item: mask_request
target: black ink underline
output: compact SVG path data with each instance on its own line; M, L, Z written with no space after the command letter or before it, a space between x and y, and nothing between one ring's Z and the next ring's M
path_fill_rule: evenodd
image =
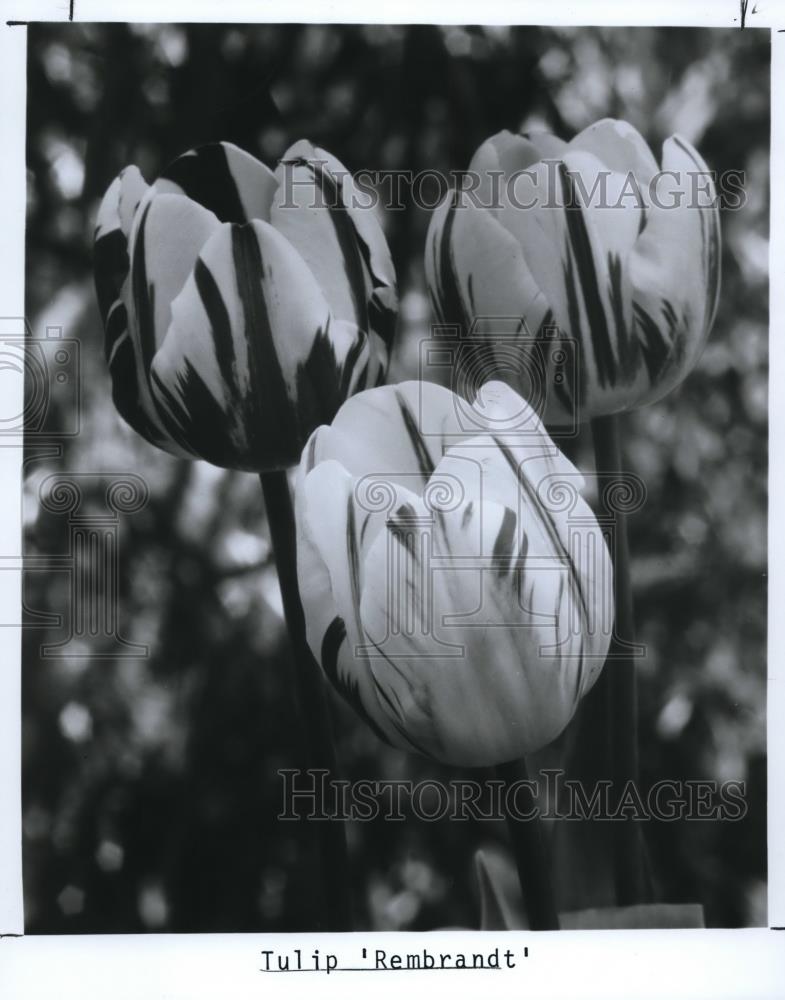
M390 968L378 967L339 967L328 970L324 968L280 969L258 969L263 973L287 973L291 974L315 972L326 974L333 974L339 972L393 972L400 971L409 972L432 971L502 971L500 966L487 967L479 966L461 966L451 965L435 966Z

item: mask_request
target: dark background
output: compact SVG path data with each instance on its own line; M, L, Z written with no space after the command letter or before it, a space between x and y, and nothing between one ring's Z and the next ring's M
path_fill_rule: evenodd
M70 576L61 570L27 572L23 684L23 801L26 928L28 933L301 930L315 926L308 829L277 822L281 788L276 769L301 764L288 656L258 483L250 476L174 460L133 435L113 411L92 284L91 241L97 203L119 168L136 162L149 181L174 156L206 140L229 139L272 164L292 141L305 136L333 151L350 169L463 169L482 138L502 128L547 127L566 138L603 115L627 118L659 153L662 140L677 130L695 143L712 169L746 171L746 206L723 214L723 290L715 328L699 365L682 388L627 422L627 460L648 486L647 506L630 523L639 636L648 649L641 667L641 748L644 786L660 779L746 780L749 811L743 822L650 823L646 831L664 900L704 903L709 926L766 924L765 710L769 35L753 30L282 26L70 25L29 27L27 304L36 337L52 324L80 342L80 432L47 457L37 446L75 420L71 391L53 384L43 435L29 438L25 513L27 552L30 556L68 552L68 519L41 506L42 482L57 470L95 473L82 484L86 511L102 511L105 483L122 472L144 476L151 498L142 511L120 516L120 620L125 639L148 646L149 657L111 660L102 641L84 642L70 658L41 656L41 645L68 637ZM381 930L478 925L471 856L478 845L504 854L504 829L487 823L427 823L411 818L407 823L352 824L349 833L360 925ZM430 318L423 292L422 249L428 214L410 205L384 217L403 295L397 375L410 375ZM340 755L348 776L373 778L463 776L385 747L348 710L336 703ZM60 626L41 624L42 611L64 615Z

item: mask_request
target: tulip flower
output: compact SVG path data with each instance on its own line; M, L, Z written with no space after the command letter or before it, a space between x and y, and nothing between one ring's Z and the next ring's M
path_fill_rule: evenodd
M612 570L602 531L580 494L583 478L552 443L533 409L503 383L488 383L470 407L440 385L407 382L360 393L345 402L330 426L317 429L304 449L296 487L299 579L309 645L328 678L378 734L394 746L453 764L488 765L504 762L544 746L561 733L602 668L612 632ZM554 502L571 485L571 504Z
M109 188L99 209L95 239L96 289L106 332L106 351L116 407L125 420L148 441L175 454L202 458L221 466L260 472L295 465L311 430L332 418L349 394L378 384L385 372L396 314L395 274L385 239L372 210L358 208L352 180L338 160L302 140L288 150L275 171L227 142L202 146L176 159L151 186L133 165L122 171Z
M424 263L434 307L438 320L469 330L478 318L499 317L520 319L520 350L526 353L551 330L574 345L574 350L556 352L560 363L549 362L546 374L547 403L543 411L547 423L560 424L589 419L643 406L664 396L688 374L699 357L716 312L719 289L720 230L715 188L703 159L685 139L674 135L664 143L661 170L642 136L627 122L604 119L586 128L567 143L548 133L516 135L504 130L481 144L468 169L475 190L451 193L432 214ZM487 377L503 378L526 393L511 364L488 348ZM572 356L575 372L561 370Z

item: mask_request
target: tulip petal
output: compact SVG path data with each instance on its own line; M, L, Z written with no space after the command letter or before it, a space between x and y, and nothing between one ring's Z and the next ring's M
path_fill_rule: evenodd
M612 573L606 545L601 531L590 509L580 495L582 477L570 468L570 464L537 455L530 456L525 449L515 449L496 438L496 445L519 485L518 516L521 528L528 535L528 554L542 558L553 557L565 568L564 593L569 603L576 631L590 647L597 640L604 659L613 619L612 589ZM601 660L594 663L597 674L602 664Z
M474 172L501 171L508 176L518 171L526 170L541 159L560 156L566 145L563 141L547 132L539 132L516 134L505 129L488 138L477 150L470 163L469 170Z
M478 393L473 405L477 426L476 435L453 445L436 468L433 479L443 476L454 476L462 483L466 497L481 500L490 499L517 511L521 490L516 467L522 470L535 493L546 502L560 488L580 495L585 485L582 475L553 442L536 412L524 399L502 382L488 382ZM513 460L512 467L502 450L502 445Z
M646 404L662 397L683 379L698 358L715 317L719 295L721 238L715 185L705 163L691 145L675 135L663 146L663 173L657 186L656 200L651 207L648 223L630 258L629 273L633 291L636 331L648 378L647 386L639 401Z
M525 322L529 332L538 330L547 311L547 304L524 261L520 244L488 211L475 205L458 190L448 195L432 214L427 235L425 260L426 274L434 308L441 323L458 325L467 332L476 318L516 318Z
M109 187L100 205L96 221L94 266L98 301L103 322L107 326L112 307L121 300L121 291L130 269L128 246L134 215L148 188L137 168L132 165L122 171ZM125 317L122 324L110 335L107 328L107 355L110 354L118 335L125 332Z
M431 214L426 236L425 257L425 267L426 279L433 311L438 323L466 329L471 322L458 284L453 262L452 239L452 230L455 220L455 209L459 202L459 193L455 191L448 194Z
M520 242L527 265L551 305L558 326L576 341L581 354L578 367L581 378L578 386L579 400L587 399L587 394L612 396L621 409L624 404L623 389L635 379L637 352L632 330L631 292L625 274L626 263L640 228L643 207L619 200L625 180L620 174L610 173L594 155L569 151L561 164L540 164L532 168L532 177L512 190L500 220Z
M384 386L350 397L342 406L331 426L319 428L308 443L303 459L309 469L329 459L336 459L352 474L359 477L368 474L384 477L415 492L420 492L427 483L434 469L451 443L464 437L456 397L448 390L432 383L411 381L392 386Z
M470 163L468 173L472 179L473 201L479 207L485 207L495 215L501 207L500 190L511 178L544 159L558 159L568 144L548 132L536 132L515 134L506 129L488 138L477 150Z
M118 213L121 229L129 240L137 211L149 188L137 167L131 165L123 170L119 176L121 180L118 203Z
M223 141L200 146L178 157L164 170L154 186L160 193L177 193L185 195L213 213L220 222L244 223L257 219L269 222L271 205L278 184L273 173L266 165L235 145Z
M658 165L648 145L638 131L630 124L622 120L605 118L589 126L575 136L568 145L568 150L578 150L592 154L611 170L626 177L630 171L641 187L647 189L652 179L658 171Z
M205 243L220 225L214 214L183 195L157 194L153 188L140 206L131 239L131 301L136 323L135 335L138 339L138 352L143 369L148 372L156 351L160 346L171 321L173 301L181 292Z
M131 164L122 170L108 188L101 202L96 219L95 236L96 240L116 229L123 233L128 240L135 213L139 204L149 188L137 167Z
M152 368L155 396L172 435L192 446L196 453L217 465L254 470L288 466L296 462L313 425L332 420L348 389L368 362L365 334L346 324L334 324L324 299L310 271L294 248L266 222L255 222L244 226L224 225L207 242L183 291L172 307L172 323Z
M583 580L579 566L574 565L571 552L579 536L572 529L571 524L590 525L595 523L592 513L580 494L584 487L583 476L551 441L533 410L529 409L530 425L528 432L483 435L451 447L435 471L431 482L460 483L462 495L478 504L481 512L488 501L501 504L515 513L520 533L519 548L525 547L530 558L558 557L567 569L567 595L571 598L576 624L585 635L597 626L590 618L593 604L584 597L586 586L594 586L599 576L597 569L608 570L607 553L601 560L592 559L589 575ZM519 420L522 400L502 383L491 383L486 389L487 400L483 408L484 415L510 413ZM592 550L606 552L600 533L591 537ZM609 629L612 620L612 606L603 607L603 621Z
M130 166L122 171L109 187L100 205L96 225L94 251L94 269L97 298L105 332L105 355L111 376L113 401L119 413L128 423L148 440L157 442L161 437L160 429L152 422L141 401L137 378L137 366L129 328L126 285L130 269L129 241L135 213L149 188L136 167Z
M560 349L561 335L547 301L524 259L520 243L488 212L469 205L456 211L451 244L453 268L457 286L467 299L474 327L470 343L464 344L456 360L452 386L466 396L490 379L503 379L533 403L541 414L563 411L572 412L575 406L570 390L574 379L564 372L557 378L557 362L565 366L571 354Z
M335 157L305 141L300 141L288 149L275 173L279 187L273 202L271 217L274 226L290 240L314 273L334 316L349 321L375 336L379 357L377 380L386 368L394 332L397 312L396 279L391 257L382 231L372 207L363 207L367 199L357 188L348 171Z
M112 382L113 401L119 413L135 430L152 443L178 454L183 452L171 443L159 421L149 392L148 377L150 358L156 343L154 306L156 288L146 280L145 244L148 237L144 221L149 221L153 193L135 166L124 169L108 190L98 212L94 259L97 294L105 328L105 353ZM188 218L184 224L186 251L183 255L169 243L173 259L166 263L162 277L164 298L168 296L170 286L178 282L178 266L186 259L181 269L183 281L188 268L187 243L196 228ZM169 308L159 294L159 312ZM152 236L154 244L158 238L157 221Z
M328 171L341 179L342 201L347 214L355 229L361 254L367 273L366 294L370 293L368 304L370 330L381 340L381 353L385 367L389 358L397 317L397 280L390 250L375 209L368 201L368 195L358 189L354 178L342 163L328 152L301 140L292 146L284 158L301 156L324 161Z
M451 372L451 389L469 398L487 379L502 378L557 422L564 422L564 413L572 414L576 406L571 389L575 373L567 371L572 353L561 349L561 337L548 304L524 260L521 245L490 211L476 206L466 193L454 192L446 197L432 214L426 240L425 260L426 278L433 309L439 324L456 327L460 340Z
M565 141L549 132L540 130L523 133L523 135L536 149L538 153L538 159L543 160L560 159L566 150L568 145Z
M368 329L366 289L364 269L354 230L343 206L340 182L323 164L301 156L283 159L276 171L278 186L271 213L272 225L288 239L301 255L314 275L327 300L333 315Z
M360 621L360 597L364 580L364 559L372 541L384 526L385 512L369 509L363 505L358 483L336 461L326 461L299 479L297 495L298 551L298 576L305 615L307 641L331 683L381 738L388 742L393 731L380 707L368 664L366 649L369 645ZM400 490L402 500L410 495L404 490Z
M499 318L513 317L524 322L527 334L536 335L548 310L547 302L525 263L520 245L510 233L487 211L468 203L453 210L454 220L450 245L450 259L465 311L473 320L478 317Z
M521 438L526 444L533 443L556 453L561 454L551 440L539 414L529 401L523 397L504 382L499 380L493 380L485 383L479 388L472 404L472 409L479 429L489 434L500 436L511 435Z
M485 765L512 759L552 741L567 724L588 684L600 670L601 658L590 669L582 633L573 627L573 612L562 552L527 548L536 539L527 528L521 531L515 511L489 501L470 503L456 510L433 514L423 503L414 503L388 517L387 532L377 536L366 559L361 611L363 628L381 655L369 661L381 704L399 733L425 753L447 763ZM398 551L407 557L394 560L390 554Z
M153 361L171 321L173 300L178 296L191 272L199 252L211 234L220 225L214 215L182 195L159 195L151 188L139 206L131 235L130 251L131 267L126 293L129 319L129 334L135 361L135 384L142 409L149 419L153 432L149 439L158 446L179 455L191 453L190 445L172 436L170 427L162 420L150 383Z
M482 599L479 588L482 573L472 568L465 574L433 573L425 561L427 552L440 543L440 554L444 553L444 533L449 513L437 520L418 497L396 509L388 519L385 532L377 536L366 559L360 615L365 632L378 654L368 661L378 694L379 704L396 730L395 744L408 750L412 745L425 755L453 763L455 730L461 728L464 760L477 759L476 731L498 706L489 698L482 704L483 714L477 713L477 678L462 668L465 650L464 635L446 637L442 621L446 613L457 614L476 608ZM483 510L482 524L487 533L486 546L491 544L505 518L504 509L487 507ZM475 505L468 505L459 518L472 538L477 539L476 526L470 522L480 515ZM500 634L498 648L509 657L511 650ZM463 538L453 546L463 556L468 548ZM483 663L486 682L491 664ZM500 720L494 715L495 729L501 729ZM481 556L475 547L470 555ZM465 711L466 705L472 705L471 714Z

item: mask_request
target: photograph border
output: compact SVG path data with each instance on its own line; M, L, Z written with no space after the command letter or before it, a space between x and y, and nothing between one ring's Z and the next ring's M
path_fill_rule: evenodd
M45 995L55 983L59 997L103 997L110 982L115 997L162 996L257 996L260 989L273 996L303 989L298 977L260 977L260 952L267 948L338 954L341 969L356 965L363 949L382 948L408 952L424 948L448 951L459 935L463 951L510 948L527 957L495 980L505 993L515 984L529 995L541 997L595 996L605 998L639 996L731 997L776 996L785 985L785 810L780 792L785 785L785 693L782 660L785 637L782 572L785 555L785 527L776 516L769 518L767 745L768 749L768 929L661 931L528 932L407 932L405 946L397 934L307 935L134 935L23 938L21 798L21 703L20 656L22 439L0 441L2 496L0 597L5 625L0 631L0 740L0 859L0 992L11 998ZM190 5L172 0L100 3L95 0L75 0L73 20L391 23L659 25L718 27L772 30L770 178L785 177L785 7L775 10L734 2L623 3L490 2L485 4L408 2L375 9L373 17L357 3L295 3L269 0L260 18L258 5L230 0ZM24 317L24 276L26 97L26 29L21 24L0 24L0 90L4 104L0 120L0 183L3 194L3 229L0 238L0 317ZM776 278L785 258L785 195L780 184L771 183L769 385L785 384L785 341L771 333L785 328L785 284ZM769 393L769 512L777 512L785 498L785 398ZM390 973L368 980L370 972L351 970L355 975L320 975L317 988L344 993L373 989L383 997L401 988L400 978ZM6 12L25 20L67 20L65 4L14 1ZM478 973L450 972L447 987L460 996L477 990ZM20 372L12 404L22 411L23 389ZM497 976L483 973L485 990Z

